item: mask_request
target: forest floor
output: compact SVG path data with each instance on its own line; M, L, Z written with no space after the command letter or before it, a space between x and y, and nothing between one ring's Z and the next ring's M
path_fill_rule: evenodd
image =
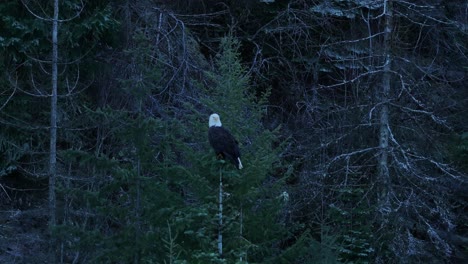
M0 192L0 263L47 263L47 214L46 201L45 197L48 192L44 189L37 189L38 182L34 182L32 186L20 186L16 185L17 181L11 181L11 177L2 177Z

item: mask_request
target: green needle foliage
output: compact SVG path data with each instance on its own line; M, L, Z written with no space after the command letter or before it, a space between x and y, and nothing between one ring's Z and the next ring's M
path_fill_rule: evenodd
M271 174L279 164L279 157L282 146L276 135L278 131L270 131L262 126L262 117L266 110L265 102L269 93L256 97L250 85L250 76L240 61L239 42L230 36L222 39L219 51L211 71L205 72L208 78L202 103L208 109L202 114L197 113L193 119L200 120L200 125L195 127L196 141L204 142L204 149L188 156L193 159L192 176L197 178L196 182L204 183L201 188L194 186L192 194L200 200L197 204L203 213L203 223L184 235L199 237L198 242L204 241L205 245L201 243L191 261L198 263L214 263L257 262L291 260L299 255L282 255L284 241L290 238L289 231L291 227L285 227L279 222L283 208L287 202L281 194L285 189L282 176L276 177ZM224 127L231 131L239 142L244 168L238 171L231 163L217 160L207 141L208 115L215 112L219 114ZM216 254L217 216L217 197L220 174L222 174L223 182L223 254L222 258ZM197 221L192 220L194 208L189 208L190 213L185 215L193 223ZM310 241L305 237L304 241Z

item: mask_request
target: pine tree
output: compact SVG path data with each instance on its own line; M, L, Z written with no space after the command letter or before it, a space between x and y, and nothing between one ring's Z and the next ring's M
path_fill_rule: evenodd
M280 166L279 155L281 147L275 132L264 128L261 120L266 112L265 101L269 93L257 96L250 83L250 77L245 67L241 64L238 41L232 37L224 37L221 42L219 50L211 70L206 73L208 77L201 102L203 111L198 110L188 118L193 121L185 124L190 127L182 130L191 132L189 137L192 142L203 142L201 149L187 156L191 169L191 182L188 188L192 202L191 207L180 213L179 225L187 222L192 224L178 230L181 241L193 241L191 253L185 256L189 262L203 263L210 262L216 263L233 262L264 262L286 260L292 260L298 257L299 248L305 244L310 243L310 237L305 236L297 241L291 237L290 227L286 228L281 222L281 210L287 203L287 193L282 176L273 175L274 167ZM244 169L240 170L228 162L217 160L207 141L208 121L209 114L217 112L223 124L239 141ZM222 226L220 222L220 184L222 184ZM284 246L290 238L289 246ZM222 241L218 238L221 231ZM189 109L196 109L195 105Z
M137 263L165 254L164 247L157 247L156 241L160 243L166 232L168 208L177 204L177 200L168 188L165 176L161 171L170 160L165 157L161 159L163 144L158 142L165 141L166 123L160 119L147 115L147 108L150 104L155 87L147 83L155 83L160 77L160 70L151 58L147 56L150 48L148 39L137 31L133 37L140 43L120 54L126 61L127 71L120 75L112 90L102 91L109 101L89 100L83 110L82 125L87 128L79 134L82 144L63 153L70 166L70 174L74 175L72 186L64 186L61 193L72 201L78 201L67 208L71 213L70 218L59 227L61 237L69 246L67 252L77 251L82 259L90 259L101 262L123 261ZM90 216L84 218L76 213L81 211ZM89 248L88 243L99 246Z

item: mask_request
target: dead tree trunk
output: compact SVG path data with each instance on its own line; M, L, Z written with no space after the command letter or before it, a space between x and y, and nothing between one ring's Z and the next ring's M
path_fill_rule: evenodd
M51 102L50 125L50 145L49 168L49 231L51 236L50 245L50 263L55 263L55 243L52 234L52 229L56 224L56 191L55 191L57 171L56 172L57 156L57 148L56 144L57 140L57 97L58 75L58 23L59 5L58 0L54 0L54 14L52 24L52 85Z
M223 195L222 176L222 168L220 168L219 190L219 203L218 226L219 224L218 231L218 253L220 258L222 258L223 250L223 236L222 232L223 228Z
M392 63L391 46L391 39L393 28L392 0L384 0L384 13L385 17L384 40L384 69L382 81L382 85L379 98L381 106L380 117L379 140L379 146L380 152L378 166L378 181L380 185L379 202L379 207L382 212L386 212L390 209L389 200L390 176L388 166L389 140L389 130L390 126L389 119L389 107L388 103L391 86L391 67Z

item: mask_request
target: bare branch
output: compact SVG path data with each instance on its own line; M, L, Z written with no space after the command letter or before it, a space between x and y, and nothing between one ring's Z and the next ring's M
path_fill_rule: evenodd
M45 21L50 22L54 21L54 18L50 17L44 17L37 14L29 7L29 0L27 3L25 0L21 0L21 1L23 5L28 11L29 13L38 19ZM70 21L76 18L81 14L84 9L85 5L83 1L84 0L80 0L81 3L80 10L78 10L74 16L67 19L57 19L57 22L61 23ZM43 9L42 11L45 13L45 12Z
M17 88L17 78L16 81L15 85L13 85L13 89L12 89L13 91L12 92L5 101L1 107L0 105L0 111L7 105L13 96L16 92Z

